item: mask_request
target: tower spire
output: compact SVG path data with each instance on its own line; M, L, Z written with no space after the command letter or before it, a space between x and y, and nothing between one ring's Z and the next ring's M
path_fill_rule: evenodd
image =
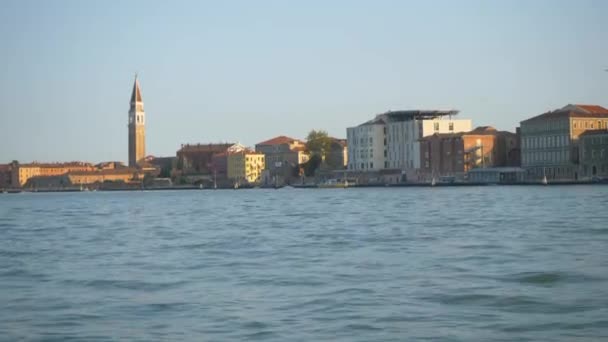
M136 102L143 102L140 88L138 79L138 75L139 74L135 73L135 77L133 89L130 102L132 104Z

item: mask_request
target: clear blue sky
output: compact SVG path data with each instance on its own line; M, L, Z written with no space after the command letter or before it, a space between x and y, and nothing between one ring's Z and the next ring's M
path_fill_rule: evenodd
M608 1L352 1L55 1L3 0L0 15L0 164L17 158L21 162L68 160L127 160L127 113L134 72L139 72L147 117L147 153L159 156L174 155L181 143L236 141L249 145L281 134L301 138L312 128L324 129L334 136L344 137L346 128L387 110L415 108L457 108L476 125L492 125L500 129L514 130L522 119L571 103L608 104L608 19Z

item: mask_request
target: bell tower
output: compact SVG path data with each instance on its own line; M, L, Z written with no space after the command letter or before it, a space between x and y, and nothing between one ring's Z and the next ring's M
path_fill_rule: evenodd
M130 102L130 107L128 115L128 123L129 167L137 167L138 163L145 158L145 115L143 102L139 83L136 73Z

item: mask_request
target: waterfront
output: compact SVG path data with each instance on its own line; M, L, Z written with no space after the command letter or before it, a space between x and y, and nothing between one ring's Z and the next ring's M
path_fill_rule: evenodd
M0 195L0 305L0 340L122 340L143 341L166 340L378 341L429 340L598 340L608 338L608 186L498 187L482 187L259 190L55 193Z

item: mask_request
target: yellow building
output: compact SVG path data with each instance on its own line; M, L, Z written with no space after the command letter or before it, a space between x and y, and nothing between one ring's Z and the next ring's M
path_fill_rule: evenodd
M235 182L260 183L262 172L265 166L265 157L263 153L255 152L251 150L245 150L240 152L229 154L227 160L227 174L229 179Z
M15 164L12 168L12 187L20 187L26 184L28 180L34 177L47 176L57 176L76 171L92 171L96 168L91 164L82 162L70 162L66 163L41 163Z

